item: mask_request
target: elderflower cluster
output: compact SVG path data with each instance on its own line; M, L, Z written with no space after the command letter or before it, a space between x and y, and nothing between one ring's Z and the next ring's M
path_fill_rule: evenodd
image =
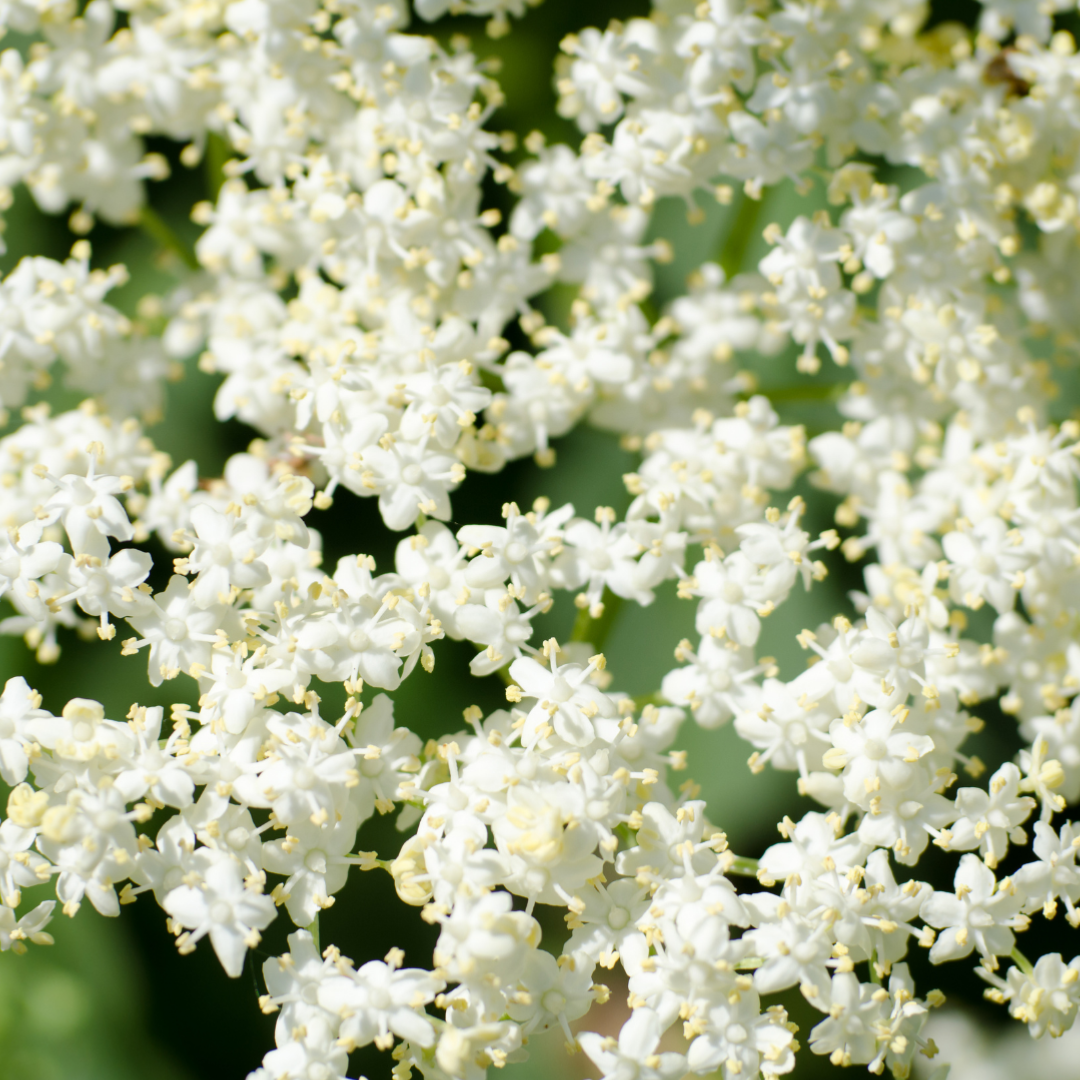
M986 0L974 28L928 21L920 0L654 1L651 15L566 37L554 73L557 110L583 133L578 147L489 130L504 97L490 62L423 33L402 0L3 0L0 23L16 43L0 54L0 210L18 186L77 233L140 226L173 251L179 281L166 297L144 296L134 321L106 300L128 271L97 266L85 237L63 262L27 255L0 284L0 590L3 633L22 637L41 663L108 641L182 701L109 718L99 702L75 697L55 715L22 675L0 695L0 777L11 790L0 832L0 950L46 943L56 903L70 917L86 900L105 916L151 892L181 953L208 946L234 978L281 907L298 929L261 971L277 1037L253 1080L345 1078L353 1049L392 1050L394 1076L473 1080L524 1055L531 1036L554 1028L609 1080L777 1077L796 1069L797 1028L774 996L796 986L822 1018L801 1037L810 1053L902 1079L936 1047L924 1029L941 992L913 982L911 950L974 967L989 997L1038 1038L1068 1031L1080 1006L1080 957L1023 955L1022 934L1037 920L1080 921L1080 641L1080 430L1058 373L1080 348L1080 59L1060 1ZM517 458L555 466L559 438L585 421L616 435L639 462L625 477L629 508L505 503L484 522L457 522L450 498L472 472L495 473ZM735 852L684 770L735 767L674 748L685 724L731 725L748 746L750 770L786 770L815 806L756 857ZM652 304L653 268L674 253L648 230L658 201L713 196L751 226L766 190L787 182L817 207L760 228L769 249L755 269L706 262L666 308ZM391 875L398 896L439 932L430 968L405 968L401 949L356 964L319 940L318 920L355 869ZM219 377L213 411L259 436L211 477L156 450L150 432L189 363ZM600 646L619 604L649 605L663 588L684 599L694 636L667 643L676 663L648 699L622 692ZM394 718L394 691L434 668L445 638L472 644L471 675L505 682L506 708L443 718L447 735L425 742ZM842 565L856 562L864 587L810 628L789 627L810 663L792 672L758 650L764 620ZM215 198L190 207L201 234L189 251L147 200L171 165L146 139L170 140L183 168L219 161ZM355 551L324 568L318 514L373 496L386 529L401 534L391 568ZM827 378L836 421L809 437L760 386L757 368L786 352L809 398ZM415 16L482 15L497 36L526 11L524 0L416 0ZM617 1036L590 1030L589 1009L613 993L603 978L627 987L630 1016ZM367 820L394 812L405 839L392 859L359 847ZM970 745L990 718L1023 748L985 766ZM952 890L921 880L919 863L931 844L954 859ZM55 415L42 399L57 363L83 405ZM543 638L543 618L557 605L577 612L571 641ZM536 904L560 910L569 933L560 946L543 942ZM808 531L813 509L792 487L807 474L806 495L835 511L835 529ZM344 686L344 712L324 716L320 686ZM548 290L572 299L558 318Z

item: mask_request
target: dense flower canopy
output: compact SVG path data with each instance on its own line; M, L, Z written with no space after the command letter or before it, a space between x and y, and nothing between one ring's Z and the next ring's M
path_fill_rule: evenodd
M1066 395L1080 335L1080 62L1063 1L989 0L973 28L927 22L927 4L913 0L654 0L651 15L566 37L554 77L559 113L582 131L577 148L488 127L503 98L493 70L457 38L441 46L398 0L0 0L0 21L17 43L0 54L0 206L18 185L84 235L96 222L144 227L188 261L179 286L129 319L108 301L128 271L97 266L85 237L64 261L26 256L0 284L0 403L11 424L0 442L0 632L23 636L43 663L57 660L65 628L111 641L194 704L132 708L124 721L77 697L54 716L23 677L10 678L0 698L0 778L12 789L0 831L0 949L46 943L55 905L71 916L86 900L105 916L152 892L182 953L207 944L234 977L281 907L299 929L262 972L278 1038L254 1080L345 1077L350 1050L370 1044L393 1052L395 1076L472 1080L520 1055L530 1034L557 1027L611 1080L778 1076L796 1069L795 1025L770 997L796 986L823 1018L802 1036L808 1052L907 1078L938 991L915 984L904 958L921 946L933 964L964 961L1035 1038L1068 1030L1080 1004L1080 960L1020 951L1033 920L1080 922L1080 836L1068 812L1080 799L1080 428ZM672 255L647 229L662 198L737 200L748 221L767 187L826 190L828 206L763 228L770 250L752 274L704 264L665 311L651 305L653 266ZM557 439L585 421L617 435L640 462L625 478L630 508L503 504L501 523L449 524L458 486L524 456L557 467ZM734 853L672 748L681 724L735 725L755 770L785 770L816 805L757 858ZM318 918L355 869L391 873L399 896L440 931L430 970L404 967L400 950L358 966L318 940ZM648 604L670 582L696 608L695 638L669 643L677 663L648 700L621 693L598 645L616 603ZM472 675L504 679L506 706L428 743L395 721L393 691L434 668L443 638L473 642ZM259 435L211 478L155 449L150 433L187 361L221 377L213 409ZM813 590L843 558L860 564L865 589L797 635L810 664L794 673L757 651L763 623L797 590ZM809 438L756 389L755 360L790 350L802 376L838 374L835 426ZM147 201L170 167L146 138L173 140L185 167L216 154L225 164L217 198L190 208L202 235L189 253ZM373 497L386 529L402 534L392 569L359 552L323 568L316 510ZM601 977L621 967L632 1013L617 1038L569 1028L611 993ZM988 768L964 746L989 701L1025 747ZM525 12L524 0L424 1L414 16L483 15L497 37ZM365 820L395 811L404 838L392 861L356 848ZM807 470L818 496L837 502L836 528L812 535L795 482ZM532 623L557 603L578 608L573 641L539 640ZM917 869L930 845L955 854L954 891L935 889ZM561 908L571 934L557 955L542 944L535 904ZM55 415L39 398L55 377L86 401ZM556 288L572 293L565 321L547 320L536 299ZM324 684L345 685L343 715L319 711ZM155 591L151 548L173 554L172 575ZM494 185L509 191L509 216L489 205Z

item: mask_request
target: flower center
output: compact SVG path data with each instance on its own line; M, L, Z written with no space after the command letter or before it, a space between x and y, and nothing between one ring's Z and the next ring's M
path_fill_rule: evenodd
M309 790L315 785L316 779L315 771L309 766L303 765L296 769L293 776L293 780L296 786L302 790Z
M864 756L871 760L880 760L884 758L888 755L888 749L886 743L879 739L868 739L864 746Z
M853 665L848 657L841 657L828 662L827 668L834 678L839 682L847 682L851 677L853 673Z
M609 569L612 564L612 560L607 551L601 548L593 549L588 555L587 560L591 568L598 571Z
M226 843L234 850L239 851L243 849L248 843L250 834L248 829L240 825L229 830L225 836Z
M552 700L561 704L570 700L574 694L574 690L562 676L555 676L550 689L547 694Z
M564 995L557 990L552 989L545 992L541 999L541 1003L544 1009L555 1016L564 1011L567 1003Z
M225 924L233 921L233 911L231 905L227 902L223 900L217 900L210 906L209 913L209 917L212 922L219 924Z
M722 592L723 599L730 604L734 604L740 602L744 596L744 592L741 586L735 582L729 581L724 584Z

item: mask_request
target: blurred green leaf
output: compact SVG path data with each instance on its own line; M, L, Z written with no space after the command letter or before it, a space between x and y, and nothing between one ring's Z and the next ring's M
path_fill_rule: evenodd
M31 946L24 956L9 952L0 955L0 1074L4 1080L167 1080L190 1080L187 1073L147 1037L143 973L119 925L85 908L72 921L61 916L49 926L57 942L52 946Z

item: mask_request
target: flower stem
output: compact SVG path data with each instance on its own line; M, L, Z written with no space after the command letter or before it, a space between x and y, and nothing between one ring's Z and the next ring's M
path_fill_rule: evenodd
M1024 974L1029 975L1033 974L1034 969L1032 964L1015 945L1010 954L1011 959L1014 961Z
M609 635L615 620L622 606L622 599L605 588L602 599L603 611L598 619L592 619L588 606L579 611L573 627L570 640L574 642L589 642L597 652L601 651Z
M811 383L771 387L758 387L757 390L771 401L779 403L833 403L848 389L848 384L843 382L815 382Z
M143 232L160 246L164 250L176 255L187 268L196 271L201 268L194 253L180 238L159 214L148 205L144 205L140 212L138 223Z
M761 212L762 200L752 200L741 191L732 212L732 224L725 237L717 260L724 271L725 277L729 280L740 272Z
M727 873L742 876L753 877L757 877L759 865L757 860L748 857L734 856L733 861L727 869Z
M208 133L204 163L206 179L210 202L216 202L221 188L225 180L225 164L232 156L231 148L226 138L215 132Z
M649 694L635 696L633 699L636 709L641 709L648 705L660 706L669 704L660 692L654 692Z
M306 928L312 935L316 951L321 954L320 927L319 915L317 913L312 923Z

